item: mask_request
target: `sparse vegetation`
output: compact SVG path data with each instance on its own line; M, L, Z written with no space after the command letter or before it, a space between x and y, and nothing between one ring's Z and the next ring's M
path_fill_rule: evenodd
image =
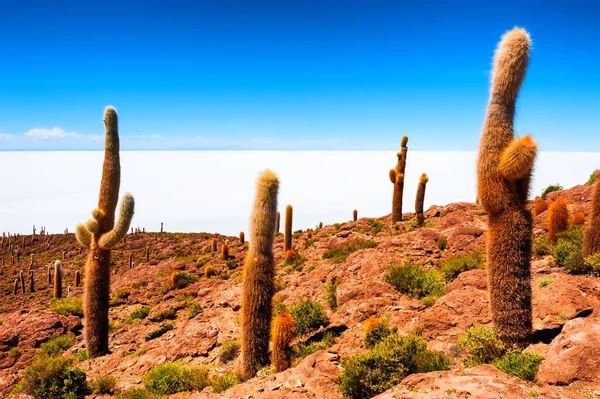
M167 332L173 329L174 327L172 323L165 323L165 324L161 326L158 330L153 331L146 335L145 340L148 341L159 337L163 335Z
M380 319L376 317L370 317L365 323L363 330L365 334L364 340L365 346L369 349L374 348L377 344L385 339L392 334L396 332L396 328L390 328L388 319Z
M290 314L294 320L296 327L296 334L301 335L318 328L321 326L326 326L329 322L326 314L321 304L310 300L309 298L297 305L291 307Z
M346 242L339 246L328 250L323 254L323 259L330 259L332 263L337 264L344 262L350 254L358 250L372 248L377 246L376 242L372 240L362 239L357 239L349 242Z
M108 374L99 377L91 382L91 387L92 393L97 394L113 394L117 384L117 380L113 375Z
M220 350L219 354L219 358L220 362L224 364L229 362L237 358L240 352L240 345L239 341L235 340L230 340L223 343Z
M546 198L547 194L551 193L552 192L563 190L563 186L562 186L559 184L553 184L555 185L550 185L544 189L541 195L541 197L544 201Z
M388 272L384 276L384 280L393 286L402 293L421 300L424 305L429 306L433 305L438 299L445 294L445 285L442 277L438 272L426 270L423 266L413 264L407 260L404 265L400 265L394 264L390 265Z
M174 394L179 392L197 390L199 391L210 385L209 373L207 368L191 368L175 363L169 362L153 367L143 378L143 382L145 389L154 394L159 395L167 395Z
M145 319L148 315L152 307L148 306L143 306L131 312L130 314L125 321L125 324L131 324L136 321Z
M540 365L543 359L543 357L539 355L516 349L511 349L493 363L498 369L508 374L511 374L528 381L534 381Z
M337 302L336 293L337 287L341 284L341 280L339 278L335 277L334 278L325 284L324 287L325 291L327 295L327 301L331 309L334 310L337 308Z
M159 312L153 315L148 319L152 321L159 322L165 320L172 320L176 318L176 313L177 313L176 309L171 308Z
M592 172L587 182L588 185L593 185L595 182L598 176L598 174L600 171L600 170L594 170L596 171Z
M79 317L83 317L83 306L81 298L77 297L64 297L66 298L54 299L52 300L49 309L54 312L58 313L65 316L74 315Z
M221 393L232 387L240 382L240 378L238 374L232 371L228 371L223 374L216 374L210 378L210 383L212 386L212 393Z
M76 344L76 339L75 335L71 334L65 334L51 339L41 345L41 353L51 357L55 356L60 355L65 351L71 347Z
M480 364L491 363L496 359L501 357L505 353L506 349L505 345L501 339L499 334L494 328L483 326L473 326L466 331L465 335L461 336L458 341L459 349L467 354L467 358L464 364L468 367L472 367Z
M477 269L485 269L486 265L485 253L481 250L477 250L467 255L458 255L443 262L440 268L441 271L445 277L446 281L451 281L458 277L458 275L466 271Z

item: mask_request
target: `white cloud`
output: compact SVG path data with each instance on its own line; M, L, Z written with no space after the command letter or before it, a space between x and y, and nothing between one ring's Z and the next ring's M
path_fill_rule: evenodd
M65 132L63 128L55 127L51 129L43 128L35 128L31 129L24 134L25 137L36 139L51 140L70 138L80 138L84 136L75 132Z

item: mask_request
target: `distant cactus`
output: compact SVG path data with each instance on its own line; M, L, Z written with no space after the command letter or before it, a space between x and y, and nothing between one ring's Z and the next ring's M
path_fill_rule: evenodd
M355 208L353 211L353 221L356 222L358 218L358 212Z
M32 270L29 275L30 285L30 292L34 292L35 291L34 276L34 271Z
M48 285L51 285L52 283L52 268L49 266L48 265L47 272L47 277Z
M217 240L216 238L212 238L212 252L216 252L217 250Z
M80 275L80 271L78 270L76 270L75 275L75 287L79 287L80 285L80 279L81 279Z
M23 271L20 271L19 276L20 283L22 292L22 294L24 294L26 293L25 282L25 277Z
M558 239L558 234L568 229L569 225L569 217L568 204L566 200L562 198L559 198L553 202L552 202L548 210L547 218L548 232L548 239L551 243L555 243Z
M177 288L179 283L180 275L181 274L177 271L175 271L170 275L171 286Z
M128 268L133 268L133 254L134 253L130 252L128 258Z
M204 274L206 278L210 278L210 277L218 275L219 273L218 269L210 265L206 265L204 269Z
M517 27L504 35L496 51L492 76L492 86L486 118L481 137L478 161L478 196L488 216L487 260L492 320L503 341L510 346L514 345L525 346L532 330L531 281L530 261L532 237L532 218L530 212L525 208L537 147L531 136L514 139L513 124L516 99L527 68L530 49L530 38L526 31Z
M32 252L31 257L30 268L32 268L33 270L34 264L34 255Z
M533 215L536 216L540 215L542 213L548 209L548 206L547 201L538 196L536 196L533 202Z
M423 213L424 209L424 199L425 195L426 185L429 179L425 173L423 173L420 178L420 179L417 191L415 204L416 220L418 227L422 226L424 222L424 217Z
M161 222L160 233L163 233L163 222Z
M319 224L318 228L321 229L323 228L323 223L321 222L319 222Z
M14 283L13 292L14 295L17 295L18 291L19 281L18 279L15 279Z
M312 232L311 228L310 230L309 228L306 233L307 233L307 237L305 238L310 239L311 239L313 235Z
M288 250L292 247L292 230L293 214L293 210L292 205L288 204L286 207L285 229L284 234L284 252Z
M243 231L241 231L239 235L240 244L243 245L244 245L245 241L245 235Z
M293 352L290 345L295 337L295 323L292 317L286 313L281 313L273 319L272 340L272 358L271 362L275 367L275 372L280 372L285 370L290 367Z
M119 218L115 224L115 212L118 200L120 181L120 161L119 150L118 117L116 111L113 107L106 107L103 118L106 132L105 149L104 159L98 204L98 208L92 212L93 219L76 227L76 237L82 246L90 249L85 268L84 293L84 316L86 321L85 334L86 347L88 354L91 358L108 354L108 337L109 329L108 316L110 292L110 277L111 251L124 237L129 229L134 212L134 198L129 194L125 194L122 201Z
M62 297L62 265L61 263L59 260L55 261L54 274L54 298L58 299Z
M277 201L279 182L277 176L272 172L267 170L257 179L256 192L250 224L250 243L243 270L241 320L242 342L242 375L246 378L251 378L257 373L257 368L269 362L269 339L272 310L272 297L274 293L274 274L273 244L275 236L275 227L277 216Z
M150 251L149 247L146 247L145 254L146 258L146 262L149 262L150 258Z
M401 143L401 151L397 153L397 164L395 168L390 170L389 175L390 180L394 185L393 191L392 212L392 225L402 220L402 210L403 194L405 170L406 165L408 136L403 136Z
M227 243L223 243L222 245L221 252L221 257L223 260L227 260L229 257L229 247Z
M584 232L582 251L582 258L584 259L589 256L593 255L600 251L600 182L599 184L600 179L596 179L594 183L593 194L592 199L590 220Z
M277 212L277 213L276 230L276 232L275 230L276 235L280 233L280 212Z

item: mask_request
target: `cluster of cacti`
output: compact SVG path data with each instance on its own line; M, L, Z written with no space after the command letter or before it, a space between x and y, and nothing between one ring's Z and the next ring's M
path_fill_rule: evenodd
M116 111L113 107L107 107L104 113L104 122L106 133L105 152L98 204L98 208L92 212L93 219L84 224L79 225L76 230L76 236L81 245L89 249L89 253L85 267L84 294L84 316L86 321L85 334L86 348L90 357L95 357L108 353L108 313L109 305L111 250L121 241L128 231L134 212L134 198L127 193L123 198L118 221L115 225L115 212L118 200L120 181L120 163L119 150L118 119Z
M548 239L551 243L555 243L558 239L558 234L568 229L569 225L569 218L568 203L564 198L559 198L552 202L548 210L547 218L548 234Z
M530 136L514 139L513 124L516 100L527 68L530 49L530 37L523 29L516 28L504 35L495 53L492 77L492 87L480 144L477 169L478 173L478 198L488 214L487 255L488 281L493 322L504 342L510 345L526 345L532 329L531 284L530 262L532 235L532 216L525 207L527 199L532 171L538 147Z
M293 211L292 204L288 204L286 207L285 229L284 232L284 252L285 252L292 248L292 233Z
M423 215L424 207L424 199L425 195L426 185L429 179L425 173L423 173L420 178L416 196L415 204L416 220L418 226L422 226L424 222L424 213Z
M394 184L393 189L392 214L392 225L402 220L402 208L404 181L407 153L407 147L408 137L404 135L401 141L401 151L397 153L397 164L395 168L390 170L389 175L390 181Z
M594 184L590 219L589 223L585 229L584 233L582 249L582 258L584 259L600 251L600 183L597 183L600 179L596 179ZM598 177L598 172L595 173Z
M271 362L274 367L276 372L280 372L285 370L290 367L293 352L291 346L292 341L295 337L295 323L292 317L286 313L281 313L274 318L272 332L272 343Z
M242 375L246 378L251 378L256 374L257 368L268 363L269 340L272 311L272 297L274 293L274 270L273 247L277 215L277 201L279 182L275 174L268 170L261 174L257 181L255 198L250 223L250 243L243 269L241 320L242 337L241 341L242 361ZM291 206L290 211L290 231L291 229Z

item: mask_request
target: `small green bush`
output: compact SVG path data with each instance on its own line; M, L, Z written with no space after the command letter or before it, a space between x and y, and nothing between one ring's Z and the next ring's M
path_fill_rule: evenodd
M528 381L534 381L541 362L544 358L539 355L521 351L517 349L511 349L505 353L505 355L498 359L493 363L498 369L508 374L511 374Z
M214 375L210 380L210 384L212 385L212 393L221 393L234 386L240 383L240 378L237 373L230 371L225 372L227 373Z
M24 371L23 377L14 390L15 393L24 393L32 396L37 399L83 399L89 391L86 381L86 373L82 370L72 366L73 359L60 356L54 357L50 357L46 355L40 355L34 357L31 363Z
M295 322L297 335L302 335L321 326L325 326L329 323L328 318L321 304L307 299L301 303L292 307L290 310L290 314Z
M544 235L534 240L532 251L535 256L543 256L551 254L551 246L552 246L548 241L547 237Z
M320 350L326 349L330 347L334 344L336 339L339 336L332 332L328 332L323 335L323 337L321 341L312 342L308 343L304 342L298 342L293 348L293 354L295 361L299 361L304 358Z
M572 226L568 230L558 234L559 238L555 245L551 246L552 255L555 260L557 265L562 266L571 273L576 274L584 274L588 273L592 270L585 265L581 258L581 254L583 231L583 226Z
M539 284L541 287L545 287L551 284L552 284L553 280L549 278L542 278L544 279L540 279Z
M594 184L597 178L597 175L600 171L600 170L594 170L596 171L592 172L588 180L587 184L590 185Z
M369 349L374 348L377 344L385 339L389 336L396 333L396 328L390 328L388 320L383 319L372 328L365 334L364 340L365 346Z
M129 297L131 293L129 288L120 288L115 291L114 296L119 299L123 300L128 298Z
M8 350L7 355L11 358L16 359L20 358L22 354L22 350L20 348L16 347L12 347L12 348Z
M363 249L372 248L377 246L376 242L372 240L362 239L358 239L345 243L337 247L329 249L323 254L322 259L330 259L332 263L337 264L344 262L350 254L356 251Z
M169 309L162 311L155 314L148 319L155 322L159 322L165 320L172 320L176 318L176 313L178 312L174 309Z
M299 253L297 252L293 252L293 253L289 258L284 260L281 265L284 267L288 268L289 271L300 271L303 269L306 259L306 258Z
M413 264L407 260L404 265L400 265L394 264L390 265L388 272L384 276L384 281L392 285L399 291L407 295L421 300L424 305L431 306L439 298L445 294L445 285L442 277L434 271L428 271L422 266Z
M599 252L585 258L584 261L584 267L586 270L594 272L596 274L600 274L600 252Z
M49 310L58 313L65 316L74 315L79 317L83 317L83 306L81 298L77 297L67 297L59 299L52 299Z
M236 340L230 340L224 342L221 347L219 354L219 358L220 362L224 364L229 362L237 358L240 352L240 343Z
M109 374L99 377L91 382L91 389L94 394L113 394L117 383L117 379L113 376Z
M463 272L475 269L486 269L486 254L481 250L477 250L467 255L458 255L443 262L440 268L441 272L444 274L446 281L451 281L455 279Z
M167 332L173 329L174 327L172 323L166 323L157 330L153 331L146 335L145 340L148 341L159 337L163 335Z
M356 355L349 358L342 359L341 364L343 368L342 376L337 380L344 398L355 399L367 399L387 390L399 383L409 374L448 369L449 362L441 353L433 351L427 349L427 343L423 338L413 335L403 336L391 335L375 346L370 353Z
M337 287L341 284L341 280L339 278L335 277L324 285L324 288L327 295L327 301L331 309L334 310L337 308L337 302L336 293Z
M169 362L153 367L142 379L145 389L157 395L167 395L174 394L179 392L197 390L199 391L210 385L209 373L207 368L189 368L176 363Z
M438 247L441 251L445 250L448 246L448 244L446 238L442 237L437 242Z
M188 307L188 319L191 319L195 317L199 314L202 313L203 309L202 305L198 304L199 303L192 302Z
M160 399L160 396L152 393L143 388L132 388L119 394L115 395L115 399Z
M550 185L545 189L543 191L541 195L541 198L545 200L547 195L548 194L552 192L563 190L563 186L559 185L560 184L556 184L554 185Z
M200 278L196 275L183 272L178 272L177 278L175 280L175 284L170 288L173 289L181 289L186 287L190 284L198 280Z
M62 354L66 350L73 346L76 342L76 338L74 334L65 334L51 339L40 345L41 353L51 357L56 356Z
M370 218L366 220L366 223L371 227L370 234L375 237L378 233L382 231L384 226L382 221Z
M506 352L505 344L501 341L499 333L493 328L484 326L473 326L467 330L465 334L458 339L458 345L460 350L466 352L468 357L464 364L468 367L473 367L480 364L491 363L495 359L500 357Z
M131 313L125 321L125 324L131 324L137 320L141 320L146 318L150 312L151 308L150 306L143 306L131 312Z

